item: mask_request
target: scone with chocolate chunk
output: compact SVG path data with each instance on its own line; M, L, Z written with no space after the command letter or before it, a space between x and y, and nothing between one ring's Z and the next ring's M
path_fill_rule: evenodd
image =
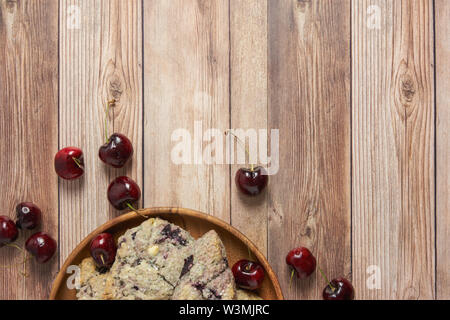
M127 265L117 265L112 267L110 276L107 279L104 299L111 300L168 300L173 292L173 287L162 278L154 267L145 261L143 261L135 266Z
M137 227L129 230L119 239L116 260L111 270L111 277L107 284L105 298L110 299L127 299L162 300L171 298L174 289L182 275L185 262L192 254L192 248L194 240L187 231L162 219L149 219Z
M228 268L214 279L209 282L202 291L202 295L204 299L209 300L234 300L236 295L235 280L231 270Z
M211 231L196 241L193 247L193 256L188 258L192 261L187 268L185 262L184 274L175 289L172 298L174 300L187 300L232 299L235 295L235 285L233 276L229 268L225 248L216 231Z
M234 277L229 267L225 248L216 231L211 231L195 241L188 232L173 224L159 218L153 218L144 222L138 227L128 230L123 236L119 238L116 259L110 271L106 274L102 274L96 270L93 258L86 259L81 265L81 287L78 291L77 297L81 299L102 300L100 299L117 300L223 300L244 299L254 297L241 291L236 291Z
M108 275L107 273L102 273L97 270L94 260L92 258L88 258L83 260L80 266L80 270L79 283L80 287L77 291L77 296L78 300L101 300L103 296Z

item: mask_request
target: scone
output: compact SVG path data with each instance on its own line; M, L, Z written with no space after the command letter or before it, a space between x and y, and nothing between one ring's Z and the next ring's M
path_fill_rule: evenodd
M193 247L193 258L188 257L193 261L188 266L184 268L184 274L175 289L172 298L174 300L194 300L217 299L232 299L235 295L235 286L233 277L229 268L225 249L223 244L219 237L215 231L211 231L196 241Z
M236 291L236 295L235 300L264 300L261 298L256 294L252 292L239 289L237 290Z
M234 277L229 267L225 248L216 231L211 231L195 241L188 232L164 220L156 218L147 220L138 227L128 230L123 236L119 238L116 259L110 271L106 274L102 274L96 270L95 264L92 258L85 259L81 265L81 286L77 294L78 299L102 300L100 299L115 300L221 300L245 299L253 296L240 291L236 291Z
M77 292L77 296L78 300L101 300L103 296L108 275L107 273L101 274L96 268L95 262L92 258L88 258L83 260L80 266L80 287Z
M111 274L105 292L105 299L130 299L159 300L169 299L172 295L174 289L182 275L185 263L192 254L194 240L187 231L162 219L149 219L137 227L129 230L118 240L119 245L115 262L111 270Z
M168 300L173 292L173 287L160 276L155 268L145 261L141 261L137 266L125 265L117 265L111 269L110 277L107 278L105 293L105 295L101 298L109 300Z
M224 272L208 283L202 291L202 295L205 300L234 300L236 295L235 281L231 270L228 267Z

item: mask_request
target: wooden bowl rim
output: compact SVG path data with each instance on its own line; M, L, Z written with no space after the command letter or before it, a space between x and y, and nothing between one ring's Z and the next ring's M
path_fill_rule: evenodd
M218 218L196 210L173 207L157 207L139 210L139 213L148 216L163 214L178 214L203 219L228 231L243 242L252 252L263 266L267 275L272 283L278 300L284 300L284 298L278 279L275 273L266 258L252 242L243 234L234 227ZM56 300L56 296L63 281L65 276L65 272L72 262L84 247L90 243L95 236L114 226L131 219L136 218L136 213L131 212L110 220L93 231L78 245L76 247L66 259L57 276L53 283L50 295L50 300Z

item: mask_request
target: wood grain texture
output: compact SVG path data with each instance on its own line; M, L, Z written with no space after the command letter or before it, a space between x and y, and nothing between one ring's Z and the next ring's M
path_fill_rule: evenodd
M297 281L289 288L290 271L285 262L285 256L293 247L304 246L310 248L317 258L318 264L329 277L350 276L350 88L350 3L346 1L317 0L313 1L269 1L268 15L269 35L269 126L273 129L280 129L280 172L271 179L269 202L269 235L268 244L269 260L279 277L285 296L291 299L320 299L325 283L317 271L309 280Z
M320 299L325 284L318 272L306 281L294 281L289 288L290 271L284 262L287 252L298 245L310 248L328 277L344 276L353 281L357 299L450 299L449 249L450 225L449 124L450 0L44 0L0 0L0 137L8 137L0 145L0 171L4 180L0 195L4 210L0 214L13 217L17 202L35 201L44 211L43 230L59 237L59 255L46 266L29 263L29 279L22 278L17 267L0 271L0 299L46 299L58 267L86 235L105 222L122 214L110 207L105 193L111 180L121 174L134 178L143 189L143 207L176 206L203 211L230 223L250 238L269 260L280 281L286 299ZM235 188L234 175L241 164L227 165L225 130L231 128L280 130L280 148L269 150L269 155L279 154L280 171L270 178L268 192L255 199L243 198ZM130 137L136 150L132 162L123 170L108 169L98 158L98 148L105 142L104 123L106 101L117 98L118 102L109 115L109 133L120 132ZM57 149L72 145L85 151L86 174L81 180L73 182L58 181L52 162ZM0 265L8 265L20 256L13 248L0 249ZM189 164L174 163L179 146L190 147ZM380 289L370 288L372 282L370 266L380 267ZM222 150L222 165L206 156L212 151L217 157ZM180 146L180 133L190 135ZM32 232L26 232L17 243L22 243Z
M251 130L256 133L262 129L267 130L267 99L268 95L267 84L267 0L230 0L230 43L231 49L230 53L231 101L231 129ZM231 218L233 226L240 230L252 240L264 254L267 254L267 192L257 197L253 198L242 196L236 188L234 180L236 172L244 165L238 163L237 159L239 150L234 150L235 165L232 166L230 179L231 183ZM247 144L249 150L260 151L256 149L252 149L249 145L257 147L261 139L268 140L266 136L258 136L256 141L250 142L250 137ZM236 144L237 148L241 147Z
M450 299L450 274L449 270L450 260L450 250L449 246L450 240L450 168L450 139L449 135L450 125L449 95L450 89L450 75L448 71L450 67L450 44L449 40L450 28L450 2L445 0L438 0L435 2L436 58L436 117L437 115L436 124L436 157L437 172L436 181L436 201L437 249L436 256L437 272L436 279L437 299Z
M229 167L225 165L205 163L201 156L207 153L209 143L204 140L208 129L216 129L217 137L211 141L225 141L224 132L229 126L229 12L228 1L178 0L173 1L158 0L144 2L144 78L145 94L144 98L145 184L145 207L167 205L184 207L210 213L226 221L230 221L230 202ZM183 145L190 148L192 152L176 153L187 155L186 163L180 165L173 163L171 153L180 143L179 137L171 135L181 133L180 129L190 136ZM219 149L226 150L223 145Z
M352 4L352 35L353 103L352 109L353 185L353 277L356 290L360 299L432 299L434 295L434 166L434 107L432 2L419 0L409 1L364 1L354 0ZM380 268L381 280L380 289L369 289L367 268L373 265ZM372 20L378 11L380 20L379 26Z
M106 194L107 187L114 178L121 175L128 175L142 186L142 36L141 1L135 0L102 0L88 1L73 0L61 1L60 20L60 147L73 145L82 148L85 153L86 173L82 179L72 182L60 181L61 262L90 231L112 218L120 214L109 205ZM122 170L110 169L99 160L98 153L99 147L105 142L104 123L106 102L113 99L117 100L116 106L111 110L108 121L109 135L116 131L122 133L130 138L134 147L133 161Z
M53 168L53 158L58 146L58 49L58 2L54 0L40 1L10 1L0 0L0 135L3 141L0 145L2 181L0 199L3 206L1 214L14 218L16 205L23 201L33 201L43 210L43 223L41 228L57 238L58 234L58 183ZM17 250L10 248L2 248L0 254L0 265L9 267L1 270L0 281L0 299L42 299L48 296L52 280L57 271L58 259L54 259L46 266L38 265L33 261L28 264L29 278L24 278L19 273L20 267L12 264L24 259ZM31 232L24 232L18 240L18 244L23 244Z

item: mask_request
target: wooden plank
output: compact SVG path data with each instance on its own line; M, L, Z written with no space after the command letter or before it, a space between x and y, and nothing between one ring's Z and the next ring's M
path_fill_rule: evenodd
M42 228L58 239L58 182L53 167L53 157L57 150L58 144L57 134L58 122L58 4L57 0L35 1L10 1L0 0L0 135L3 139L0 148L1 155L0 170L2 174L2 190L0 197L3 207L2 214L15 218L15 206L21 201L33 201L43 210L43 221ZM30 261L28 269L29 277L25 278L20 275L18 266L13 266L13 262L23 258L18 251L11 248L2 248L0 254L0 265L9 267L1 270L0 281L0 299L42 299L48 296L51 282L58 268L58 256L46 265L39 265ZM27 231L19 237L18 244L22 245L32 233Z
M267 0L230 0L230 40L231 52L230 56L231 86L231 129L253 130L256 134L260 129L267 129ZM253 241L263 253L267 255L267 192L255 198L242 196L236 188L234 177L242 164L234 164L231 171L231 217L233 226L242 232ZM257 146L261 139L267 140L267 137L257 135L258 141L254 141L252 145ZM234 150L234 158L236 163L238 150Z
M437 0L435 4L436 20L436 90L437 94L436 99L436 126L437 139L436 144L437 168L436 185L437 195L436 193L437 240L437 257L436 261L437 267L436 283L437 289L437 299L450 299L450 275L449 271L450 259L450 251L449 247L450 235L450 197L449 193L450 187L450 140L448 132L450 127L449 92L450 92L450 76L448 72L450 68L450 44L448 40L450 32L450 2L445 0Z
M285 262L285 256L293 247L304 246L310 248L315 255L319 266L331 277L350 276L350 96L350 1L318 0L314 1L269 1L268 18L269 36L269 126L273 129L280 129L280 172L271 178L269 201L269 258L278 275L286 297L292 299L321 299L322 291L326 284L317 271L309 280L296 281L289 287L290 272Z
M405 1L391 1L353 0L352 5L352 36L353 104L352 108L353 164L353 280L359 299L430 299L434 296L434 107L432 2L423 0ZM379 285L366 271L379 270L381 278ZM380 268L369 270L370 265Z
M61 41L60 46L61 57L60 64L60 147L74 145L83 149L85 153L86 174L83 179L73 182L61 182L60 187L61 263L80 241L97 226L120 214L109 205L106 195L108 185L115 177L125 174L133 178L142 186L142 36L141 1L135 0L103 0L87 1L72 0L61 1L60 16ZM105 103L115 98L118 102L111 112L109 119L109 133L120 132L128 136L133 143L135 152L132 163L121 170L111 169L102 163L98 157L98 149L106 140L104 132Z
M179 206L203 211L216 216L226 221L230 221L230 196L229 169L227 165L205 164L196 150L203 146L205 151L208 143L203 142L203 133L210 129L217 129L217 141L225 141L223 132L229 127L229 12L228 1L157 0L144 2L144 84L145 88L144 105L144 134L146 163L144 172L145 190L145 206ZM191 148L191 156L185 149L186 161L179 165L172 161L172 154L182 140L172 139L172 135L182 132L191 135L183 145ZM198 155L194 162L194 155Z

